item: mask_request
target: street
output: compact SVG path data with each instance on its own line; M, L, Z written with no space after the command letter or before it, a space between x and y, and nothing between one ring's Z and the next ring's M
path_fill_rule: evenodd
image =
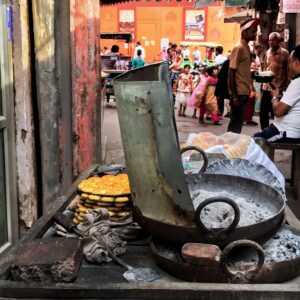
M111 99L109 103L104 105L104 113L102 137L102 156L105 164L111 164L116 163L121 164L125 164L124 154L123 150L116 106L115 102ZM179 139L179 143L185 143L190 133L198 133L208 131L214 134L219 135L226 132L229 120L228 118L223 118L222 125L210 125L207 121L207 124L200 124L197 119L192 119L193 109L188 107L186 111L187 117L177 117L177 111L175 110L176 121ZM279 150L275 152L275 159L276 165L285 178L290 178L291 158L291 152L286 150ZM300 216L300 208L295 199L290 194L287 186L287 190L288 204L299 219ZM260 130L260 125L255 126L245 125L243 127L242 133L251 136L256 132ZM254 115L253 120L259 123L259 118Z

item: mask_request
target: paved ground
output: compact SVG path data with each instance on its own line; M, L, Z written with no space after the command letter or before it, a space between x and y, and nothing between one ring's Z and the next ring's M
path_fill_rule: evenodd
M116 107L114 102L111 99L111 102L105 106L103 125L103 130L102 134L103 138L103 159L106 164L117 163L125 164L124 155L121 138ZM224 118L221 125L219 126L207 124L200 124L197 119L194 119L190 117L176 117L177 128L180 143L184 143L190 133L197 133L207 131L211 132L214 134L219 135L226 132L229 120L229 119ZM287 151L276 151L275 160L277 166L284 176L288 178L290 174L291 152ZM289 205L300 219L300 206L297 201L292 198L289 194L288 188L287 191L289 201ZM248 126L244 125L242 133L248 135L252 136L255 132L260 130L260 126ZM186 112L187 116L192 116L192 109L188 108ZM254 117L253 120L258 121L258 117Z

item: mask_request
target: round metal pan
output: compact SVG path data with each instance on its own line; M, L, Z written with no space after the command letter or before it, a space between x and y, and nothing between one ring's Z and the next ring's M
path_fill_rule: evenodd
M153 239L151 243L151 249L156 261L161 268L175 277L188 281L197 282L210 282L257 283L277 283L286 281L292 279L300 274L300 256L293 259L278 261L265 261L264 250L257 244L248 240L239 240L231 243L224 249L219 263L203 265L198 265L185 262L181 256L182 244L169 243L163 242L157 239ZM236 272L229 270L228 263L228 258L232 250L238 247L246 247L252 247L257 251L259 259L257 263L253 263L252 267L246 264L241 266L242 271ZM300 232L286 225L283 228L300 237Z
M155 236L164 240L183 243L192 242L201 242L215 244L222 247L233 241L241 239L247 239L259 242L264 242L273 235L282 224L284 217L284 208L285 202L281 194L276 190L264 184L257 181L242 177L218 174L193 174L185 176L191 196L197 193L205 194L212 191L220 193L221 196L226 191L232 195L231 199L234 203L234 198L245 197L250 199L259 205L262 203L271 211L271 217L255 224L250 224L246 226L240 226L237 221L236 227L231 225L227 228L212 228L211 230L198 225L200 211L196 211L195 220L195 226L181 226L174 224L165 223L164 220L159 221L146 217L137 206L133 206L132 210L135 218L140 225L147 231Z

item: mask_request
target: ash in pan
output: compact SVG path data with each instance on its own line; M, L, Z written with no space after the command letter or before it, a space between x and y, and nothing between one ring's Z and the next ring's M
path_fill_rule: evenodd
M267 263L268 262L290 260L300 257L300 236L299 236L288 230L283 228L278 231L270 240L263 245L265 255L265 259Z
M253 199L249 199L238 197L236 197L233 199L239 207L240 211L240 219L239 223L236 227L243 227L262 222L274 216L274 214L262 203L254 202ZM202 221L206 227L211 228L225 228L229 226L233 220L234 216L234 212L232 207L225 203L220 202L216 203L210 204L204 207L200 215ZM209 198L216 197L224 197L232 199L232 194L225 192L213 192L205 191L205 193L201 192L195 192L192 196L193 204L196 210L200 203Z
M289 230L282 228L268 241L262 246L264 251L265 259L265 263L279 262L283 261L292 260L300 258L300 237ZM256 252L252 251L239 251L237 256L232 258L235 260L229 262L229 266L244 264L251 264L257 262L257 257Z

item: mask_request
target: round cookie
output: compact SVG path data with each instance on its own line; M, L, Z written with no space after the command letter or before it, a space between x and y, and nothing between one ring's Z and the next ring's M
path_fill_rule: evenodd
M114 197L101 197L101 202L105 202L112 203L116 200L115 199Z
M72 220L74 224L79 224L80 222L75 216Z
M127 197L116 197L115 200L116 203L124 203L129 202L129 198Z

